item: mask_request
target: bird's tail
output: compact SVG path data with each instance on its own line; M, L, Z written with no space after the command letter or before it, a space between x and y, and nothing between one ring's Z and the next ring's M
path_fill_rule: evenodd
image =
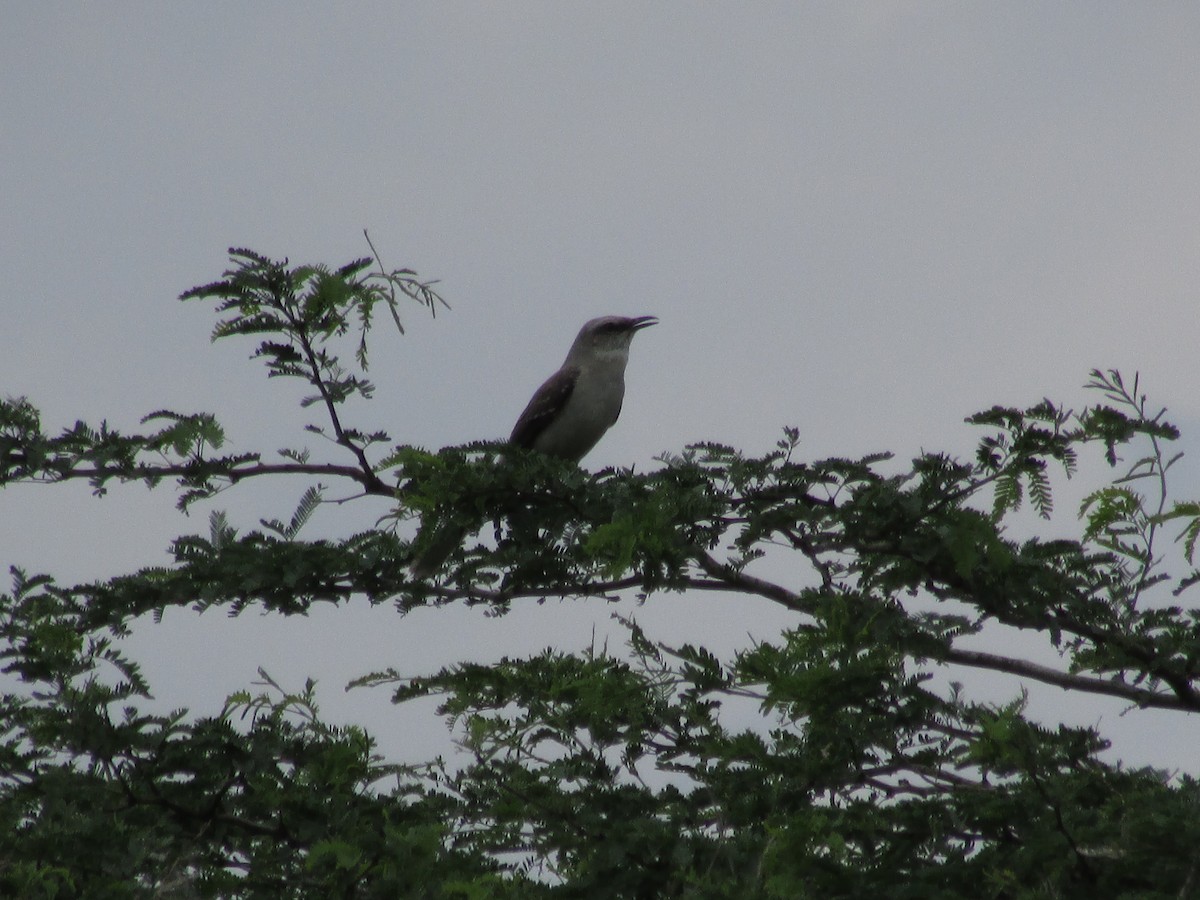
M444 522L433 526L433 533L426 539L419 533L417 541L418 549L410 565L410 570L414 577L424 580L436 575L450 554L460 545L466 536L465 530L457 524Z

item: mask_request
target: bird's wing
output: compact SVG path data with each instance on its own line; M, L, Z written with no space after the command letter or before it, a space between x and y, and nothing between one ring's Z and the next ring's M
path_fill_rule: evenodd
M546 381L535 393L515 425L510 438L511 443L524 448L532 448L538 437L556 417L571 395L575 387L579 373L578 367L563 367Z

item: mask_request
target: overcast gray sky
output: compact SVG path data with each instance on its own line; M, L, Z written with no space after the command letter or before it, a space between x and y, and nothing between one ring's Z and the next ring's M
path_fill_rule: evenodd
M654 455L705 438L765 451L788 424L800 427L805 456L972 447L963 416L994 403L1087 402L1080 386L1093 366L1140 370L1152 398L1169 407L1194 447L1200 428L1195 376L1200 245L1200 6L1190 3L503 3L6 4L0 31L0 309L0 391L29 395L55 429L82 417L130 430L151 409L212 410L238 450L300 444L299 387L264 380L246 342L209 345L210 309L173 300L184 289L219 277L233 244L299 262L341 263L365 254L365 226L387 263L438 279L454 310L432 321L413 308L406 337L378 330L371 373L379 391L358 424L427 447L506 435L532 390L558 365L581 322L601 313L656 314L662 322L636 339L623 418L585 463L651 466ZM318 674L333 704L383 735L389 755L417 755L442 727L399 731L385 697L339 694L348 677L388 664L416 674L444 661L585 645L611 611L595 603L523 608L500 622L457 608L398 618L389 610L330 610L303 622L172 613L133 642L165 702L212 710L262 664L292 685ZM168 492L129 487L99 501L78 487L10 489L0 496L3 561L82 580L161 561L171 536L206 527L207 508L181 520ZM658 597L637 615L676 639L768 638L788 620L773 608L712 598ZM287 517L303 483L224 494L216 503L247 529L261 516ZM316 531L370 527L380 509L323 511Z

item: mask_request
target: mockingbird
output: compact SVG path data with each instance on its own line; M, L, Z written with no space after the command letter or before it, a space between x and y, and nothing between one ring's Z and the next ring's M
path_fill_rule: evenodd
M624 377L631 341L638 330L656 324L658 320L653 316L630 317L607 316L589 320L578 333L561 367L541 385L517 420L509 440L514 445L576 462L580 461L618 419L624 398ZM443 528L436 531L411 566L416 577L427 577L435 571L464 536L457 529Z
M509 441L515 445L577 462L585 456L619 417L624 395L624 377L631 341L637 330L657 323L656 316L630 317L608 316L590 320L581 329L560 369L537 390L515 425Z

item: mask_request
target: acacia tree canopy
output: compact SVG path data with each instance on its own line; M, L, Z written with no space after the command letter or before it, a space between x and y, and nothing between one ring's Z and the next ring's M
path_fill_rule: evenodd
M176 491L183 509L251 480L303 475L312 480L292 518L243 533L214 511L207 532L174 538L171 565L72 586L15 567L0 603L0 655L9 686L0 704L0 895L28 897L1121 897L1193 897L1200 877L1200 791L1193 777L1105 762L1103 734L1027 717L1022 681L1117 698L1132 710L1200 711L1200 624L1182 598L1200 576L1190 564L1200 530L1200 504L1167 499L1176 430L1119 372L1090 373L1099 403L1075 414L1047 400L1026 409L995 407L968 419L982 434L974 460L927 452L905 465L888 456L802 460L792 429L773 452L754 457L727 446L700 443L663 456L656 470L588 472L568 463L485 443L428 453L347 421L347 400L369 398L367 338L382 304L399 325L402 297L433 310L444 301L409 269L368 275L372 262L297 267L237 248L222 279L181 295L217 307L216 339L251 337L270 376L302 379L323 449L224 454L225 431L213 414L151 411L137 435L82 422L51 435L26 398L0 404L0 484L87 481L98 495L129 481ZM392 691L396 702L436 695L455 722L466 758L402 766L380 757L368 725L332 727L321 720L311 687L293 693L269 680L206 711L147 712L151 687L120 646L134 619L175 607L297 615L319 602L393 604L398 611L451 603L486 604L501 613L520 598L641 596L716 591L773 601L794 616L786 631L724 659L703 646L676 646L626 620L627 652L552 652L485 665L464 661L421 677L366 672L358 683ZM1012 538L1008 527L1023 505L1048 516L1054 478L1073 473L1078 453L1100 446L1116 475L1085 498L1076 539ZM301 533L331 484L391 501L393 516L340 539L306 540ZM1057 651L1058 666L966 646L1000 624L1022 629ZM1014 675L1011 703L982 703L932 677L966 667ZM416 579L407 566L434 525L472 534L433 579ZM731 723L729 704L757 710L757 724Z

